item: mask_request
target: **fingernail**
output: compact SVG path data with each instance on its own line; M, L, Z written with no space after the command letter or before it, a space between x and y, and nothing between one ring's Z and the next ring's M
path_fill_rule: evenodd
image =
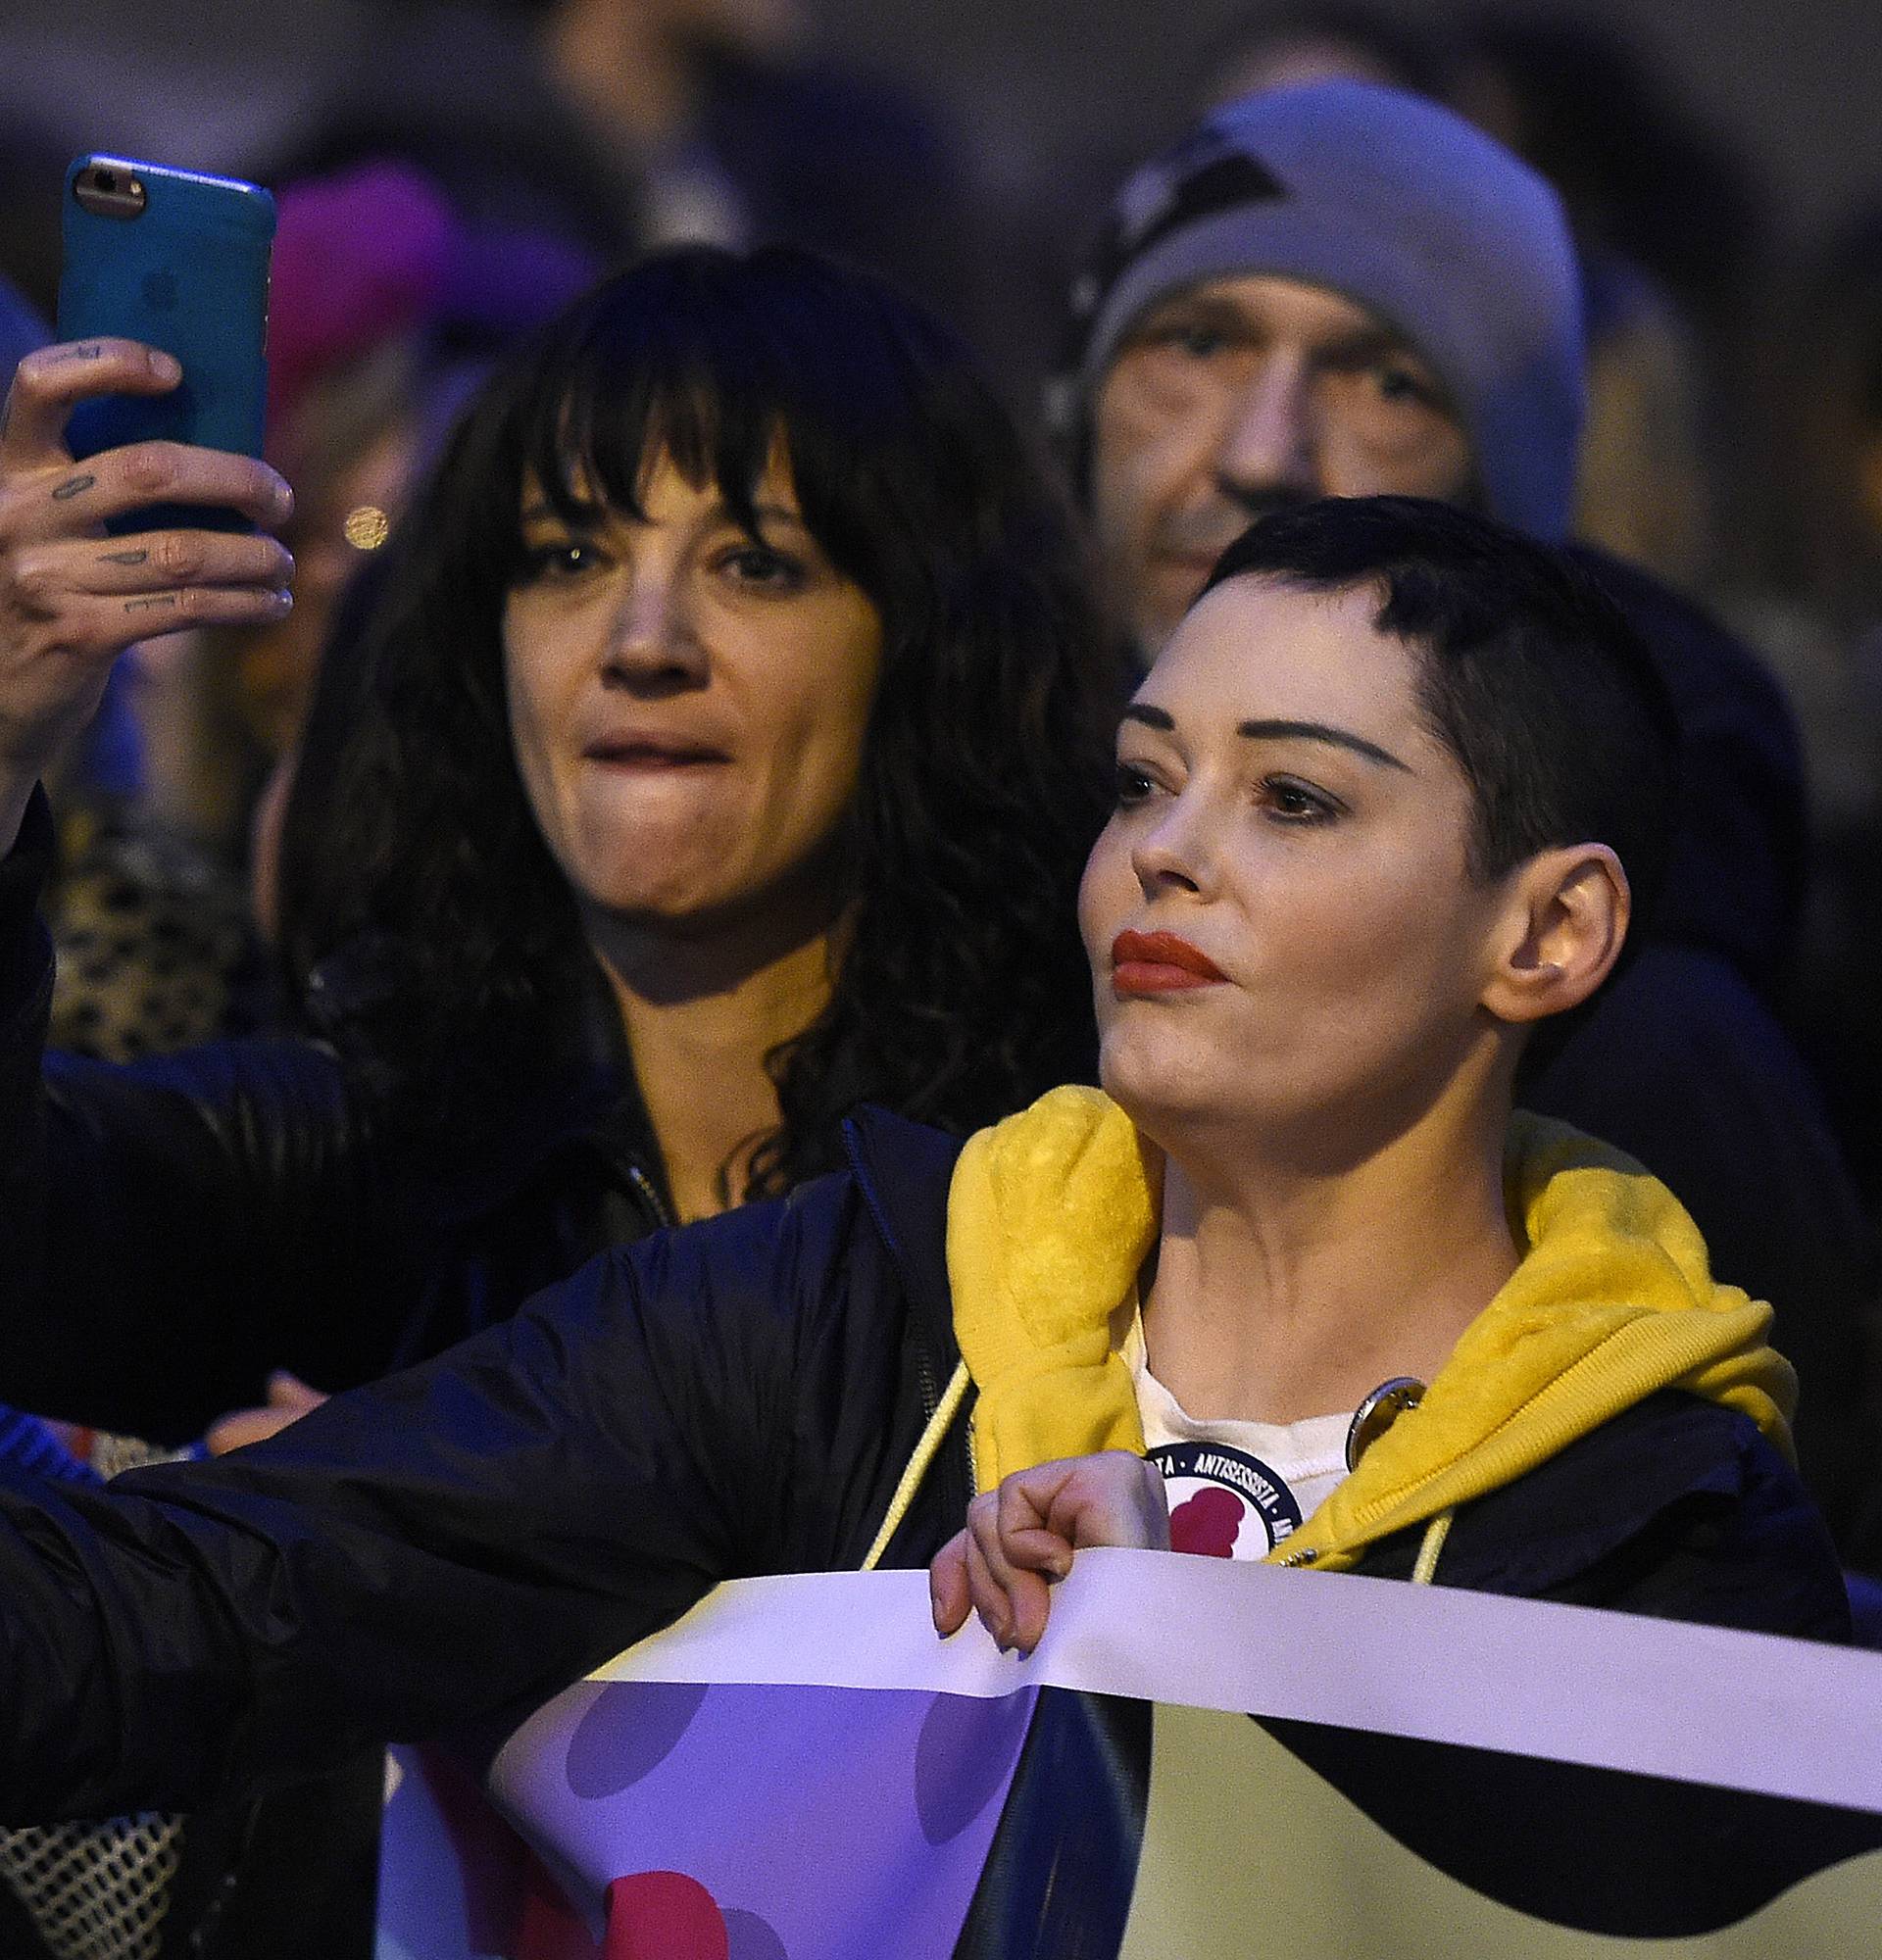
M180 380L182 372L181 365L174 357L161 350L151 350L148 358L150 370L154 377L162 381L173 383Z
M284 613L292 610L293 596L290 590L283 588L274 591L272 596L277 611Z

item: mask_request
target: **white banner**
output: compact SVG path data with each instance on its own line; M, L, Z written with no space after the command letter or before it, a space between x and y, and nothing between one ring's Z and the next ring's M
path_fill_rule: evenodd
M975 1620L947 1642L932 1634L924 1572L767 1577L720 1586L677 1624L596 1671L594 1681L804 1685L1002 1697L1023 1687L1055 1686L1182 1706L1327 1724L1882 1813L1882 1653L1396 1581L1287 1570L1251 1562L1104 1548L1084 1551L1054 1594L1045 1640L1029 1659L1002 1654Z

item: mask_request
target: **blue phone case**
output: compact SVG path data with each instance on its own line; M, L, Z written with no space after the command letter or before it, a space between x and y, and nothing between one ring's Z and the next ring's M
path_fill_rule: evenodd
M158 397L111 396L80 405L69 419L67 439L75 459L144 440L164 439L258 456L262 451L267 375L265 352L270 253L275 223L273 198L258 185L168 169L134 160L86 155L67 172L58 328L62 341L112 335L137 339L173 354L183 366L183 380L173 392ZM85 210L75 199L76 178L90 166L105 166L135 176L147 193L144 208L133 217L118 217ZM145 529L179 523L231 527L242 522L230 513L152 509L116 521L112 529Z

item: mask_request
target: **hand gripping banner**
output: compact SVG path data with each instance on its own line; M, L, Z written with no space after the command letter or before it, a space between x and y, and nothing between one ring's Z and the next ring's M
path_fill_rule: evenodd
M1056 1592L1046 1640L1030 1661L1000 1654L975 1622L945 1643L930 1632L923 1573L760 1579L719 1588L683 1620L551 1701L497 1752L487 1787L541 1858L508 1851L446 1773L411 1754L388 1808L379 1960L1196 1960L1607 1955L1725 1960L1821 1960L1882 1950L1882 1654L1468 1592L1169 1554L1092 1551Z

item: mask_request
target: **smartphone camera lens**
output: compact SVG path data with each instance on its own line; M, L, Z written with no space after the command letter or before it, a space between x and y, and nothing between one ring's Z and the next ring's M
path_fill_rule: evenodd
M149 197L144 184L137 174L120 165L88 164L77 175L74 183L74 193L78 206L90 215L121 220L134 220L145 211Z

